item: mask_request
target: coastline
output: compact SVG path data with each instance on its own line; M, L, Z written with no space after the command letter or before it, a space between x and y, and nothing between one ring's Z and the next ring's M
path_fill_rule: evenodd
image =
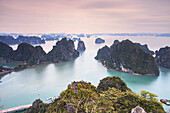
M158 76L160 75L149 74L145 74L145 75L137 73L125 72L125 71L113 69L109 68L105 65L99 60L96 60L100 62L101 62L103 66L107 68L108 70L115 71L122 72L130 74L137 76Z

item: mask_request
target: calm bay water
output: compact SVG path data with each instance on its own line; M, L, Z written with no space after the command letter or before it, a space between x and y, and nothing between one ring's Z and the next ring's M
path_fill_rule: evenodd
M105 77L110 76L117 76L124 80L128 87L134 91L138 93L142 90L146 90L156 94L160 97L157 98L163 98L170 99L170 69L160 67L160 76L155 77L147 76L137 76L125 73L114 71L107 70L102 64L94 59L97 53L97 50L105 45L111 45L115 39L121 40L125 39L129 39L135 42L138 42L142 44L147 44L151 50L157 50L161 47L170 46L170 37L126 37L102 36L107 42L103 44L94 44L95 38L82 38L85 42L86 47L86 51L80 54L80 56L76 59L66 63L62 63L56 64L57 63L42 64L32 68L27 69L17 72L13 72L4 76L0 79L1 83L0 84L0 105L4 105L4 109L8 108L32 103L35 99L39 98L46 102L46 98L50 97L57 96L64 90L67 88L67 85L74 81L84 80L90 82L96 86L97 86L100 80ZM41 45L46 52L51 50L53 45L55 45L56 41L49 41L45 43L47 44ZM17 46L11 46L16 50ZM166 109L170 107L164 106ZM75 44L77 45L77 41Z

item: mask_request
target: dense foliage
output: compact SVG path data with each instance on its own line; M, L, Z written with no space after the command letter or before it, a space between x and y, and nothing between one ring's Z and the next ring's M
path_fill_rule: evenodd
M112 77L107 77L101 80L100 81L100 82L97 88L99 92L103 91L107 91L108 89L113 87L122 91L125 91L130 90L127 86L124 81L119 78L119 77L114 76Z
M41 46L35 46L35 47L27 43L23 43L19 44L17 50L13 50L10 46L2 42L0 42L0 58L2 62L20 62L24 64L22 65L20 65L15 68L17 70L26 68L26 67L39 64L43 62L62 62L69 61L69 60L77 58L79 55L79 53L76 49L75 51L74 43L72 40L68 40L65 38L64 38L60 41L58 41L51 51L47 54L46 53Z
M147 53L140 48L137 44L133 43L132 42L128 40L124 40L124 41L118 43L118 44L110 46L112 47L110 48L107 46L106 46L99 50L96 57L94 58L102 62L102 64L106 66L107 68L130 73L134 73L144 75L150 75L154 76L159 75L159 71L158 66L157 66L153 57L153 56L148 53Z
M157 95L151 93L146 91L141 91L140 95L131 91L122 80L118 77L108 77L101 80L97 88L90 83L85 82L83 81L77 82L73 82L69 85L65 91L61 92L60 96L47 106L44 106L47 104L42 103L37 105L37 108L34 103L37 101L33 102L33 107L30 108L25 112L30 113L35 112L39 112L44 113L42 112L51 113L97 113L127 113L131 112L132 108L134 108L138 106L142 107L146 112L159 113L166 113L163 109L162 104L156 99ZM116 84L117 82L120 86L118 88ZM101 87L101 85L103 86L105 87Z

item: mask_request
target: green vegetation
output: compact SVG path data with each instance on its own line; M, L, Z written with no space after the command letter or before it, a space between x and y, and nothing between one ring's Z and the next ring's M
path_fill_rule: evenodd
M122 91L130 90L124 82L124 81L119 78L119 77L114 76L112 77L107 77L101 80L100 81L100 82L97 88L99 92L100 91L101 92L102 91L106 91L110 88L114 87Z
M159 75L159 71L158 66L157 66L153 57L153 56L146 52L141 49L137 44L133 43L132 42L128 40L124 40L124 41L118 43L118 44L110 46L112 47L110 48L106 46L99 50L96 57L94 58L102 62L102 64L106 66L107 68L130 73L135 73L143 75L150 75L155 76Z
M147 91L141 91L140 94L131 91L122 80L118 77L108 77L101 80L97 88L93 85L89 83L83 81L77 82L73 82L69 85L65 91L61 92L60 96L51 103L47 105L48 104L41 103L43 102L39 100L34 102L32 107L26 111L26 113L30 113L34 112L39 113L39 112L44 113L44 112L49 113L101 113L127 113L131 112L131 110L137 106L139 106L143 108L146 112L159 113L166 113L163 109L162 104L155 98L158 96ZM119 85L114 85L117 84Z
M68 40L65 38L62 39L56 43L56 47L55 45L52 50L47 54L40 45L35 47L27 43L23 43L19 44L17 50L14 50L6 44L2 42L0 42L0 61L3 62L7 63L18 62L25 64L23 65L19 65L13 70L19 70L27 68L27 67L40 64L44 62L54 62L56 63L69 61L69 60L77 58L79 55L79 53L76 49L75 51L74 43L72 40Z

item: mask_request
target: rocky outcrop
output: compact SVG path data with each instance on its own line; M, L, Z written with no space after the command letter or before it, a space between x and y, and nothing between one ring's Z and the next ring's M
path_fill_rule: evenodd
M77 58L79 56L79 52L76 50L75 49L74 42L72 40L68 40L65 38L61 39L63 40L57 42L55 47L54 45L53 48L47 55L49 61L54 62L62 62L69 61L69 60Z
M145 111L142 107L138 106L136 106L136 107L132 109L131 113L147 113Z
M27 113L80 113L128 113L132 112L133 113L145 113L145 111L149 113L163 113L165 112L160 102L155 98L154 94L147 92L145 94L149 96L144 97L130 90L127 86L124 81L123 81L118 77L108 77L101 80L97 88L89 82L79 81L73 82L67 86L67 89L61 92L59 97L55 99L55 100L48 104L44 104L40 99L36 100L32 105L26 112ZM150 97L150 93L152 96L153 97Z
M85 45L83 41L79 41L78 44L77 50L80 51L85 51L86 49Z
M140 43L136 43L141 49L148 53L152 55L154 55L154 52L150 50L149 49L147 45L148 44L141 45Z
M108 90L108 89L113 87L122 91L130 90L131 91L127 86L124 81L119 78L119 77L114 76L112 77L107 77L101 80L100 81L99 86L98 84L97 89L99 92Z
M96 44L106 43L104 42L106 41L100 38L97 38L95 41Z
M41 46L37 46L35 47L29 44L25 43L21 43L20 45L19 43L17 50L15 51L15 55L14 57L15 61L20 61L28 63L31 65L38 64L44 61L46 61L46 54L44 50L43 50Z
M8 45L2 42L0 42L0 58L3 59L3 62L8 63L8 62L12 62L14 60L13 56L15 55L13 49Z
M159 51L157 51L155 52L156 56L155 55L155 60L158 65L163 67L168 68L170 69L170 47L166 46L168 47L162 48L160 48Z
M109 47L112 48L115 44L116 46L119 42L119 40L114 40L114 43Z
M144 75L153 76L157 76L159 75L159 71L158 67L155 62L153 56L143 51L137 44L133 43L132 42L128 40L123 40L125 41L120 42L116 45L114 45L110 48L106 46L101 49L97 52L97 57L96 55L95 59L101 61L103 65L107 67L109 69L113 69L119 71L125 72L133 74Z

